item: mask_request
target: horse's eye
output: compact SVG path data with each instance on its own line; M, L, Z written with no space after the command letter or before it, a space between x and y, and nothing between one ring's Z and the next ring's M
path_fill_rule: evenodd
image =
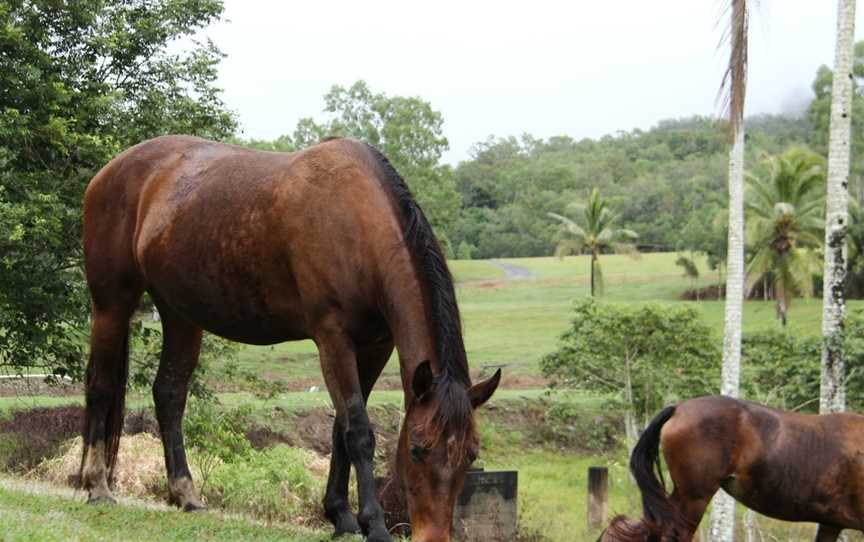
M412 460L417 463L424 461L428 454L428 450L419 446L415 445L411 447L410 452Z

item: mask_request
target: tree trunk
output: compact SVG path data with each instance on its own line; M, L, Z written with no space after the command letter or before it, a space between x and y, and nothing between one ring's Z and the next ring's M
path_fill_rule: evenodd
M823 342L820 391L820 412L837 412L845 410L845 373L843 320L845 315L846 245L848 214L848 185L850 166L850 153L853 77L855 0L838 0L837 36L832 94L827 181L823 298L823 320L822 324Z
M744 250L743 241L744 227L743 204L743 187L744 133L742 125L735 137L729 160L729 233L728 242L723 361L721 383L721 393L735 398L739 395L742 317L744 290ZM710 536L711 542L730 542L734 541L735 501L721 489L714 497L712 506Z
M638 430L636 427L635 406L632 386L631 367L631 361L629 355L625 357L625 399L627 403L627 408L625 414L625 435L628 452L628 457L631 453L638 438Z
M592 298L595 296L595 271L596 253L592 250L590 264L590 294Z
M744 516L745 530L745 542L757 542L756 537L755 517L755 513L752 509L747 509Z

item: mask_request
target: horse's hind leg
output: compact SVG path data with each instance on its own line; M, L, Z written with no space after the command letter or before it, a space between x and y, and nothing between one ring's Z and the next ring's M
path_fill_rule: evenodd
M341 417L337 416L333 423L332 447L329 476L324 501L325 516L334 524L334 537L347 533L359 533L361 529L350 508L348 500L348 486L350 474L350 462L346 446L345 429ZM389 339L386 342L359 349L357 356L357 364L363 398L367 400L373 386L388 360L393 349L393 343Z
M189 323L163 303L158 303L163 329L163 344L159 367L153 386L153 394L157 418L163 443L170 497L170 501L186 511L198 510L205 508L196 493L187 461L182 430L182 419L185 409L190 380L198 361L202 337L202 332L200 328Z
M815 538L814 542L834 542L838 539L842 529L837 527L820 524Z
M86 402L83 435L83 451L80 472L80 483L88 492L88 502L93 503L115 502L109 488L109 482L112 477L123 424L125 393L128 371L128 345L129 321L141 292L118 292L116 296L111 296L109 304L99 295L94 295L91 321L90 354L86 375Z

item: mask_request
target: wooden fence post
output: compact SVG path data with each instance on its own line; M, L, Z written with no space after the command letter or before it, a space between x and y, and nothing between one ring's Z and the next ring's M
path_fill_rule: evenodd
M588 497L587 504L588 524L592 527L596 527L604 524L607 520L608 494L608 469L605 467L588 467Z

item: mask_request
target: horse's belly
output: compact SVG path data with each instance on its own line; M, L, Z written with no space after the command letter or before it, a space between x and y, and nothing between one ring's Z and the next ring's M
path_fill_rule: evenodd
M303 315L299 310L299 300L294 309L283 307L278 308L267 304L266 295L249 292L248 297L235 293L226 299L220 296L213 296L211 291L190 285L181 292L161 292L165 287L154 287L166 304L186 318L210 332L235 341L253 344L272 344L287 341L304 339L310 336L305 328Z

